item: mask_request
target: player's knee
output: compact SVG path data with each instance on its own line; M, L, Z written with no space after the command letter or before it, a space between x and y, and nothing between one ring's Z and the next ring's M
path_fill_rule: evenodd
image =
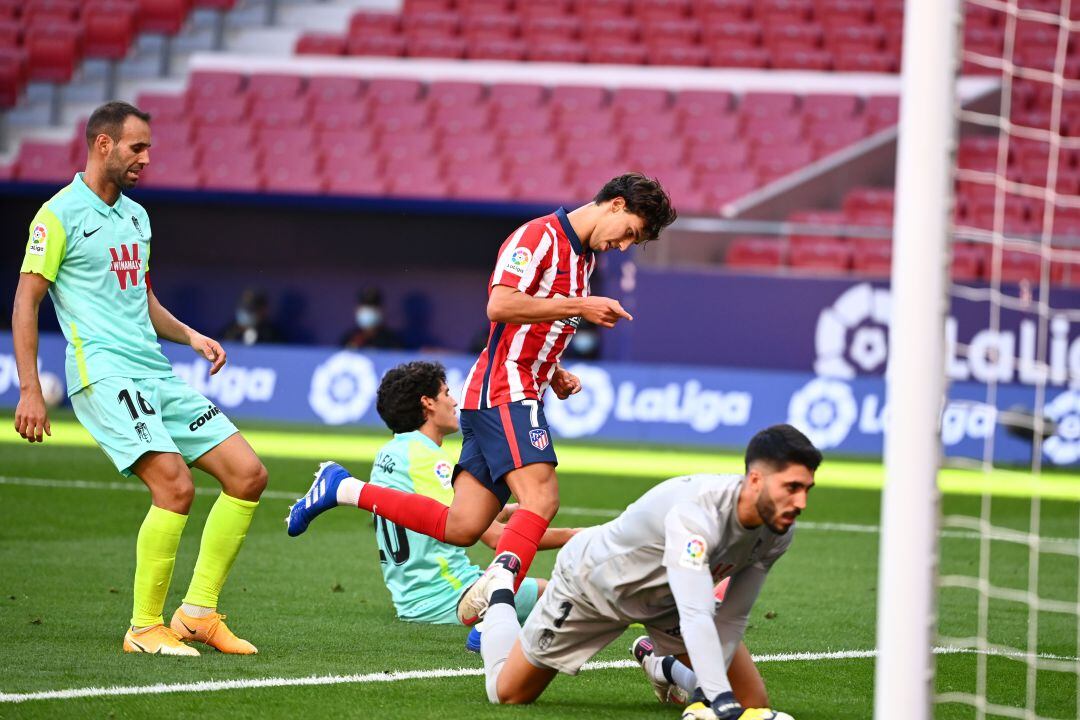
M528 502L522 501L520 507L544 518L549 521L554 518L558 511L560 506L560 502L558 494L557 487L553 486L551 492L537 493L530 498Z
M486 527L479 528L470 523L454 523L448 522L445 531L444 541L449 544L461 547L470 547L479 541Z
M505 705L519 705L532 703L535 699L535 697L518 689L503 690L497 694L497 703Z
M194 499L195 489L189 473L178 474L155 483L152 494L154 504L165 509L182 514L187 514Z
M265 489L268 481L268 472L265 466L256 458L252 457L250 461L245 463L225 484L227 494L245 500L254 501L258 500Z

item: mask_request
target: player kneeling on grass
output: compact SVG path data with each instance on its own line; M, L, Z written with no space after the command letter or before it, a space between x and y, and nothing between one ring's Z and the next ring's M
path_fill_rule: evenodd
M487 601L482 649L488 698L495 703L517 704L535 701L559 671L575 675L584 663L635 623L643 623L649 635L646 647L640 639L632 649L662 701L675 684L695 697L683 716L697 720L766 720L785 717L770 710L764 686L741 642L749 613L769 570L791 543L790 529L805 506L822 455L803 434L789 425L776 425L757 433L746 448L745 475L696 475L673 478L655 486L610 523L583 529L560 551L546 591L522 627L518 621L512 589L521 564L513 553L500 553L477 583ZM723 602L716 606L714 582L731 577ZM728 675L729 665L740 676L735 688Z
M48 291L68 342L66 376L74 414L122 474L136 476L150 489L152 504L137 537L133 615L122 645L125 651L169 655L200 655L182 640L202 642L225 653L254 654L257 648L231 633L216 610L219 595L242 544L267 481L266 469L236 428L214 404L176 377L158 343L160 337L188 346L211 362L211 375L227 362L222 345L178 321L156 298L147 275L152 230L145 210L121 192L134 187L148 162L151 138L149 115L126 103L112 102L95 109L86 124L87 168L42 206L32 222L13 311L13 340L20 382L20 396L15 415L15 429L29 442L41 442L51 430L37 372L38 310ZM218 479L223 489L207 518L190 588L167 628L162 615L179 543L195 493L190 464Z
M453 499L451 481L454 464L441 447L445 437L459 430L455 399L450 395L443 366L433 362L411 362L391 369L382 379L377 395L377 412L395 435L377 454L370 481L374 485L424 495L449 505ZM383 576L400 619L408 621L447 624L458 624L456 607L461 596L484 572L471 562L463 549L402 527L376 515L375 524ZM310 491L293 506L286 521L291 537L303 533L314 518L328 509L341 505L357 506L361 483L339 464L330 462L321 465ZM522 621L527 617L547 582L526 577L516 595L517 612ZM576 531L564 528L549 528L541 540L541 548L560 548ZM493 521L480 539L494 549L502 533L505 519L514 509ZM469 638L476 644L475 632Z

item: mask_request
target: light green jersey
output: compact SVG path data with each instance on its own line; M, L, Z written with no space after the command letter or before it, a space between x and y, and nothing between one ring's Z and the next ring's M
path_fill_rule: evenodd
M454 610L461 593L482 574L482 570L471 562L463 549L401 527L376 515L375 526L383 575L399 617L406 620L439 623L457 622ZM403 491L422 494L449 505L453 498L451 480L454 463L435 442L419 431L398 434L379 450L370 480L373 484Z
M62 331L67 339L66 372L69 396L96 381L107 377L145 378L166 377L174 374L170 364L163 354L148 314L147 279L151 231L148 215L140 205L121 194L115 204L110 207L86 185L81 173L40 208L32 222L21 273L37 273L52 283L49 290Z

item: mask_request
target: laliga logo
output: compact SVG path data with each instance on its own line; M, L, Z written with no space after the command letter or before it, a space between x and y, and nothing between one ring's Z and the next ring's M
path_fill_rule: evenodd
M563 437L574 438L593 434L599 431L607 420L613 408L615 400L615 393L610 377L607 372L600 368L586 365L575 365L567 369L580 378L583 390L564 401L557 401L545 404L545 416L552 427Z
M850 354L850 358L865 372L873 371L887 359L888 347L886 331L889 321L891 295L889 289L876 289L868 283L861 283L846 290L833 305L823 310L819 317L815 333L816 358L814 368L818 375L848 379L854 378L856 373L846 356ZM851 338L849 353L848 331L857 328ZM867 321L877 324L863 326Z
M788 422L802 431L819 449L826 449L838 446L846 439L859 414L857 404L850 387L845 382L824 378L816 378L794 393L789 403L788 414Z
M1070 390L1059 395L1045 407L1045 415L1057 423L1057 432L1045 441L1043 448L1044 454L1057 465L1067 465L1080 460L1080 390Z
M368 358L350 351L342 351L331 356L328 360L317 367L313 374L308 398L311 409L325 422L331 425L338 425L359 420L368 409L375 395L378 381L373 364Z
M218 405L229 408L235 407L247 401L254 402L268 402L272 400L276 384L276 371L271 368L248 368L230 365L223 367L217 374L210 376L208 372L210 365L206 360L196 360L190 363L177 363L173 365L175 374L194 389L207 397L216 401Z

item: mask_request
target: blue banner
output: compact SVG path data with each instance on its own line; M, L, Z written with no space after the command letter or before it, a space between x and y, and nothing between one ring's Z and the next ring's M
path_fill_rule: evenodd
M888 415L883 378L876 376L845 378L802 372L737 370L666 365L577 363L567 367L582 379L583 391L564 402L548 396L544 411L556 438L739 448L761 427L787 421L803 429L822 450L880 457ZM330 348L255 347L229 346L229 364L214 377L208 375L209 364L186 348L165 342L164 350L179 375L231 417L383 428L375 409L376 388L385 370L419 356L411 353L338 351ZM1036 401L1035 387L1018 384L998 385L995 404L987 403L987 387L980 383L954 382L940 423L946 455L982 459L989 448L996 462L1026 465L1031 459L1031 441L1006 429L1006 413L1030 412ZM1043 444L1043 461L1054 466L1080 463L1080 389L1047 388L1044 413L1055 431ZM61 336L43 334L40 345L40 365L46 392L60 394L65 342ZM18 382L10 334L0 334L0 405L13 407L18 401ZM468 355L434 355L447 368L450 388L458 392L474 359Z

